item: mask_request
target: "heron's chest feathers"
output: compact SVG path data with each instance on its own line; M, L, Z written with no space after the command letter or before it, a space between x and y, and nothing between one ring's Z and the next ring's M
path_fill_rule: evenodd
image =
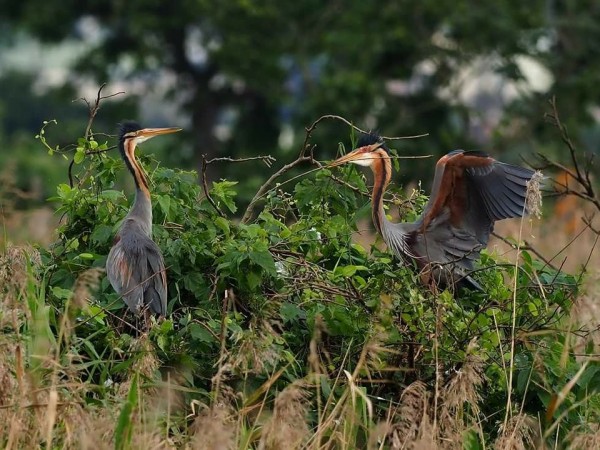
M417 239L417 230L415 225L411 223L396 223L396 224L386 221L384 221L381 231L385 241L390 249L399 257L404 257L404 256L415 259L419 257L413 250L413 246Z

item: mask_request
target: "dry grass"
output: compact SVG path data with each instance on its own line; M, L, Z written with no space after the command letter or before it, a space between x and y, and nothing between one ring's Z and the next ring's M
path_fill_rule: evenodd
M493 445L496 450L525 450L533 448L540 448L540 425L537 419L526 415L518 414L509 419L506 426L501 427L499 436Z
M275 450L283 448L293 450L302 448L303 443L307 441L310 434L309 428L307 424L308 404L308 393L303 387L301 382L296 382L291 384L278 394L275 400L273 413L263 427L262 432L259 449L263 450Z
M576 429L570 434L569 439L571 443L570 448L572 450L584 450L600 448L600 426L597 424L591 424L589 429L583 426Z
M159 372L160 365L148 337L144 334L132 344L131 352L136 358L125 378L114 387L114 395L109 396L101 406L86 405L85 397L90 387L80 381L76 370L63 366L52 357L40 373L33 377L19 360L24 351L22 343L3 334L1 344L10 351L0 354L0 430L5 448L52 448L58 444L64 448L101 449L113 448L119 416L132 385L133 374L140 376L139 399L130 417L132 433L127 448L143 448L162 449L181 448L213 450L246 448L269 449L323 449L330 448L353 449L356 436L362 430L368 438L366 449L463 449L463 436L468 432L480 433L483 374L483 364L473 347L458 370L441 375L439 392L419 380L406 387L395 404L391 402L385 419L375 424L373 412L368 412L370 401L355 384L356 373L373 370L370 366L379 360L381 347L371 341L365 345L359 368L336 381L343 391L330 403L322 405L318 433L310 424L310 416L315 410L315 385L302 379L293 383L275 395L271 411L264 400L250 406L253 411L238 406L240 395L222 380L220 391L212 405L196 405L194 414L184 402L176 387L186 383L172 371L169 384L162 381ZM540 424L530 416L514 415L507 423L492 447L504 450L538 448ZM600 439L597 432L587 429L573 435L573 448L593 448ZM191 415L189 428L168 432L165 423L169 423L170 414ZM17 325L28 317L27 311L17 310ZM243 346L244 352L259 351L265 343L258 340L256 350ZM21 274L14 279L27 280L31 275ZM315 364L320 372L326 366ZM233 359L235 351L228 349ZM87 296L83 289L79 295Z
M588 272L592 274L600 272L600 249L597 234L586 225L582 219L592 216L593 210L589 205L577 203L574 209L570 209L568 216L561 214L548 214L539 218L529 217L523 227L523 240L532 246L554 265L569 273L576 274L580 273L582 267L586 266ZM499 235L507 237L518 238L520 225L518 221L507 220L499 222L495 225L495 230ZM492 238L489 246L490 250L514 262L516 251L498 239ZM600 228L600 217L596 217L590 221L596 230Z
M197 416L192 427L192 439L190 447L195 450L232 450L237 448L236 441L236 425L235 416L232 409L224 405L220 405L213 408L204 408L201 413Z
M400 404L397 410L392 414L396 421L391 426L389 430L392 448L396 449L405 448L411 443L421 439L422 431L431 427L428 410L429 400L430 395L424 382L418 381L408 386L403 392L400 399Z

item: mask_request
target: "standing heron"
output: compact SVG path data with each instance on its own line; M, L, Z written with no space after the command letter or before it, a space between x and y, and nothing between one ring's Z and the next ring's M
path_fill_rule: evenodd
M134 155L137 144L159 135L177 132L181 128L142 128L139 124L132 122L122 123L119 134L119 148L122 157L135 182L136 191L134 205L123 221L115 238L106 263L106 272L112 286L123 299L131 311L137 315L149 311L162 316L166 315L167 299L167 285L164 261L160 249L152 239L152 209L150 193L145 173Z
M392 167L388 149L383 139L373 134L365 134L360 138L356 149L331 163L329 167L350 163L371 168L374 175L372 199L372 214L374 225L394 254L404 261L414 261L421 272L423 281L450 287L465 287L477 290L484 290L469 274L482 249L486 247L495 222L502 219L522 217L526 212L527 186L535 172L529 169L500 162L483 152L456 150L449 153L438 160L431 194L422 215L414 222L404 223L392 223L386 217L383 205L383 194L391 179Z

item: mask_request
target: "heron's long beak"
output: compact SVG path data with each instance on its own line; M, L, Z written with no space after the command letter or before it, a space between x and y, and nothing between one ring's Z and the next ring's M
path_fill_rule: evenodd
M327 167L336 167L348 163L361 161L369 163L374 158L369 154L379 148L383 145L383 142L378 143L366 146L360 147L330 163Z
M175 127L171 127L169 128L146 128L142 129L138 132L138 136L148 139L160 135L174 133L182 130L181 128Z

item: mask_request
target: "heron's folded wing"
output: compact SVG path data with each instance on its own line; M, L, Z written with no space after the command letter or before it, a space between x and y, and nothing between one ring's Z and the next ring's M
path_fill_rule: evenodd
M137 234L130 236L126 235L122 236L118 243L111 249L107 262L107 274L112 286L122 297L131 310L137 314L142 307L149 306L153 312L162 315L166 315L166 278L164 264L161 252L157 245L147 236Z
M111 284L117 293L121 296L132 312L138 313L141 306L144 293L144 287L141 281L138 264L139 259L136 254L125 250L121 241L111 249L108 257L106 267L107 275Z
M153 312L160 315L166 315L167 299L167 287L166 272L163 258L159 248L151 239L147 246L147 260L150 277L149 285L145 293L145 303L150 306Z

